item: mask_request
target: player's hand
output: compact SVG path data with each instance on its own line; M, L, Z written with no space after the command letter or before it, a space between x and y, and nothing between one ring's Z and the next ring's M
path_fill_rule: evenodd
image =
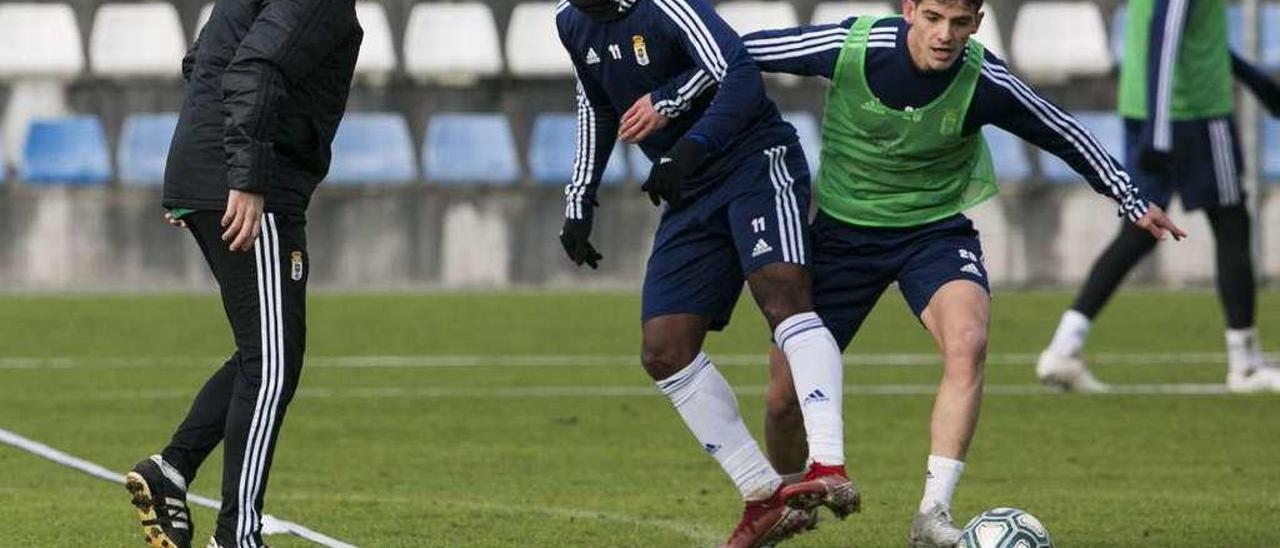
M184 229L188 227L186 221L179 218L174 217L173 212L165 211L164 218L167 223L174 227Z
M664 128L669 122L668 118L655 110L650 94L646 94L641 97L624 113L620 127L618 137L626 143L636 144L642 141L654 132Z
M592 245L589 240L592 227L592 220L565 219L559 238L567 255L577 266L581 266L585 263L593 269L597 269L602 256Z
M1158 240L1162 241L1166 239L1166 233L1172 235L1176 241L1186 238L1187 234L1172 222L1163 209L1154 204L1148 204L1147 212L1135 223L1135 225L1149 232Z
M229 193L226 211L221 219L220 224L225 230L221 237L223 241L230 241L229 248L232 251L249 251L260 232L260 224L264 206L264 196L260 194L231 189Z
M680 201L683 182L698 168L707 154L703 145L689 138L681 138L676 144L653 164L649 175L641 190L647 192L653 205L658 206L663 199L672 207L677 206Z
M1171 171L1173 166L1173 157L1170 152L1157 150L1149 147L1144 147L1139 153L1138 163L1141 170L1147 173L1158 174L1165 174Z

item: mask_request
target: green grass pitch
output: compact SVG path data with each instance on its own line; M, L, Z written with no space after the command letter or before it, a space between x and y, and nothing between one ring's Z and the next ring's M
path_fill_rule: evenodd
M622 294L479 294L315 295L310 302L309 362L287 418L267 497L267 512L362 546L712 546L725 537L741 512L735 491L634 361L639 347L638 298ZM1018 506L1041 518L1060 546L1280 546L1280 395L1059 395L1018 392L1034 385L1031 357L1046 343L1069 294L1002 292L994 301L988 386L981 425L956 500L957 521L993 506ZM208 373L229 353L229 336L218 300L210 296L7 296L0 306L0 426L119 471L162 446ZM846 433L851 473L865 493L865 512L840 523L826 514L820 528L787 546L901 546L922 488L930 394L852 394L846 397ZM1104 315L1090 344L1100 378L1117 383L1222 383L1224 376L1220 309L1211 293L1130 292L1121 296ZM0 448L0 546L81 547L143 545L123 489L6 446ZM926 388L938 380L937 364L886 365L890 354L928 355L933 345L894 293L889 293L850 350L846 381L852 391L898 386ZM709 352L736 388L745 418L759 438L768 333L745 303L728 332L710 337ZM1259 302L1260 324L1272 350L1280 350L1280 293L1267 293ZM194 492L217 497L221 459L216 452L194 483ZM197 546L208 538L214 514L197 509ZM276 548L307 545L296 538L270 537Z

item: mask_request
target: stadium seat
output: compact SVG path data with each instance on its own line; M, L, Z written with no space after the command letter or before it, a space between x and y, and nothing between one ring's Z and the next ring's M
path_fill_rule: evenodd
M1263 178L1266 182L1274 184L1280 183L1280 121L1267 116L1260 126L1260 137L1262 149L1260 161Z
M1017 70L1033 81L1052 83L1062 83L1076 76L1099 76L1107 74L1112 68L1113 62L1108 44L1106 26L1100 9L1095 3L1087 1L1042 1L1022 4L1015 21L1011 47L1015 53L1013 61Z
M887 2L852 2L831 1L818 3L815 7L811 19L811 24L834 24L839 23L850 17L861 15L880 16L892 15L896 13L894 5Z
M556 2L528 2L518 4L512 11L507 33L505 48L510 73L520 76L541 77L573 76L572 64L560 41L555 23Z
M417 177L416 165L411 135L407 122L400 113L378 113L363 112L346 114L337 130L332 147L332 161L326 182L344 185L394 185L412 183Z
M213 2L205 3L199 13L197 19L197 23L195 29L195 34L192 41L197 37L207 23L211 16L213 6Z
M412 77L420 81L441 81L470 85L477 77L499 75L503 67L498 35L491 8L486 4L478 2L446 3L431 2L415 5L410 14L404 40L405 71ZM548 19L539 22L555 31L554 20Z
M1101 145L1105 148L1107 153L1118 160L1123 161L1124 145L1123 123L1119 115L1114 112L1082 112L1073 114L1087 130L1093 134ZM1040 164L1045 180L1056 183L1084 182L1082 178L1077 174L1064 162L1055 156L1044 151L1039 151Z
M88 186L106 184L111 176L110 160L105 136L101 122L95 116L76 116L63 118L34 120L27 135L20 172L21 179L30 184L64 184Z
M98 8L90 34L89 49L90 70L94 75L121 78L151 77L176 79L181 77L181 61L185 53L186 42L177 10L172 4L157 2L139 3L106 3Z
M648 177L652 167L652 163L637 145L627 145L627 158L630 170L635 180L642 182Z
M530 174L536 183L547 185L564 185L571 180L576 156L578 131L576 116L568 113L548 113L539 115L534 122L530 141L529 158ZM618 141L614 147L602 179L602 184L616 184L626 179L627 171L627 160L624 153L625 143Z
M804 111L783 112L784 119L793 125L797 131L798 137L805 154L811 177L817 177L821 147L821 134L819 122L812 113Z
M79 75L85 64L80 33L74 12L69 5L50 3L0 3L0 82L9 84L7 102L0 110L4 115L2 140L6 147L4 154L14 163L20 164L27 131L33 119L64 116L68 111L65 95L65 83Z
M470 184L515 184L520 177L520 168L510 124L505 114L442 113L434 115L430 118L423 147L423 172L430 182L447 185Z
M120 182L127 186L160 185L163 181L169 148L178 120L178 114L167 113L163 114L139 114L131 115L125 120L117 148L117 163Z
M1111 19L1109 43L1112 55L1118 64L1123 64L1125 55L1126 44L1125 35L1125 28L1127 21L1127 4L1121 4L1114 9Z
M1025 181L1031 174L1030 165L1027 159L1023 143L1019 138L1001 129L991 126L985 126L982 130L985 137L995 165L995 169L998 180L1003 183L1015 183Z
M716 5L716 11L740 36L760 30L785 28L798 26L798 19L791 3L780 1L746 0L733 0Z
M0 3L0 79L39 78L69 78L77 76L84 69L84 58L81 47L81 37L72 8L65 4L43 3Z
M998 57L1007 61L1006 55L999 22L996 11L995 6L988 4L984 9L985 14L979 30L974 37L984 45L985 49Z
M374 1L360 1L355 7L358 20L364 32L354 75L366 82L377 85L384 85L389 81L390 75L396 70L396 58L391 29L384 9L381 3Z

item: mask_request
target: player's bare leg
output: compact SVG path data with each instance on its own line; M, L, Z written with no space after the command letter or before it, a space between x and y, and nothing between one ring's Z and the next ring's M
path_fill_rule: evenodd
M806 268L792 263L774 263L760 268L750 274L747 280L757 304L773 331L775 343L785 354L802 414L810 466L802 481L786 486L783 493L789 504L796 508L811 510L819 506L827 506L838 517L843 518L860 509L860 497L856 488L849 480L844 465L843 428L843 367L839 346L813 310L811 278Z
M973 281L957 280L943 285L933 296L920 318L932 335L943 357L944 371L935 402L930 422L931 447L926 474L926 487L909 538L910 545L919 547L952 546L960 539L961 531L952 522L949 513L952 495L964 467L964 461L977 424L981 404L990 310L990 297L985 289Z
M764 429L767 455L774 467L783 477L785 483L792 483L801 478L806 470L808 452L803 417L792 379L790 368L785 355L776 346L772 346L769 357L770 383L766 392L766 412Z
M742 420L735 395L725 379L701 350L708 327L707 318L690 314L672 314L652 318L644 322L642 358L643 365L658 387L670 400L703 449L714 458L738 488L745 504L742 519L724 546L739 548L771 545L812 527L812 520L805 512L788 508L782 496L781 479L766 459Z

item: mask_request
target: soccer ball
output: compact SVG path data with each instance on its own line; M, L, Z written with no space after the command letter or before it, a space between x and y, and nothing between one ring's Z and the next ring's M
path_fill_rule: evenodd
M988 510L973 518L964 528L960 546L964 548L1053 548L1053 543L1042 523L1035 517L1028 513L1018 509L1002 507Z

